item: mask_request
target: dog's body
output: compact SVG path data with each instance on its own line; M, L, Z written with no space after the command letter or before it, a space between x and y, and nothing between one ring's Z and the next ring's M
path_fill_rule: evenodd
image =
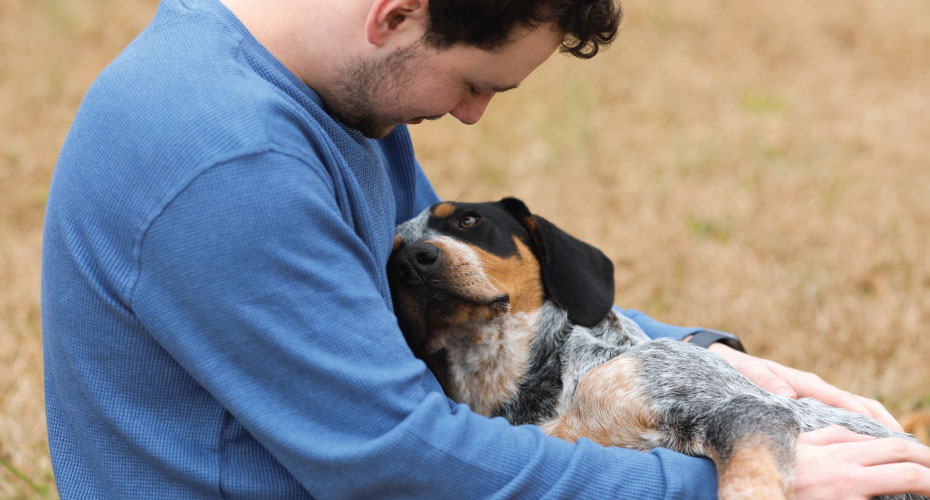
M427 363L452 399L469 404L474 411L489 416L502 416L515 424L535 424L551 435L571 441L584 437L604 445L647 450L660 447L714 459L718 469L721 499L782 499L791 486L796 435L836 423L857 432L882 437L896 435L874 420L809 399L790 400L760 389L719 357L702 348L679 341L649 339L635 323L613 309L613 267L600 251L571 237L541 217L532 215L519 200L506 199L493 203L436 205L398 228L389 273L398 318L413 351ZM919 499L916 494L880 498Z

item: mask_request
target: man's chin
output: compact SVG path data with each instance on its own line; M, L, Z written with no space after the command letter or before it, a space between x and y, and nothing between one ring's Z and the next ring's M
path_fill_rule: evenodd
M366 137L372 139L382 139L388 136L399 124L395 124L385 125L359 124L353 127Z
M359 129L362 134L369 138L376 139L381 139L389 135L397 127L401 125L416 125L423 122L426 118L418 118L388 125L384 125L377 127L372 126Z
M356 116L353 114L340 112L336 109L328 107L327 112L335 119L346 127L357 131L368 138L375 139L381 139L389 135L400 122L388 123L381 121L375 120L370 116Z
M351 126L368 138L377 139L381 139L387 137L397 127L401 125L416 125L421 123L426 120L438 120L445 115L437 115L435 116L425 116L402 121L400 120L387 124L382 123L378 124L363 120L358 121Z

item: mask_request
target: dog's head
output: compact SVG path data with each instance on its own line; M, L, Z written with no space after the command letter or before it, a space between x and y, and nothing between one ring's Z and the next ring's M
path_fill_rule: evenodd
M542 217L532 214L520 199L506 198L497 202L475 203L439 203L398 227L388 273L398 319L412 349L429 364L445 387L450 383L442 373L448 371L449 356L476 345L490 343L489 335L497 336L495 347L506 351L525 350L527 356L534 332L526 332L546 300L563 309L573 323L591 327L604 319L614 302L613 265L602 252L566 233ZM531 338L521 340L519 349L514 344L517 340L504 338L513 334L519 318L525 319L520 329Z

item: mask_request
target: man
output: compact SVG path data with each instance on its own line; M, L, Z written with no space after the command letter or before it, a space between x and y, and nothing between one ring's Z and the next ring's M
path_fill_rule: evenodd
M480 498L489 496L607 498L714 498L716 489L712 463L662 450L645 453L556 440L531 427L512 427L500 419L487 420L449 402L430 373L409 352L394 319L384 270L395 226L438 199L414 159L405 125L450 114L464 123L476 123L495 93L514 88L561 44L576 55L589 56L614 36L619 13L609 1L275 0L164 0L150 26L103 72L87 94L63 148L50 191L43 251L43 317L49 438L61 498ZM799 446L798 498L818 498L838 487L861 498L895 487L890 475L909 467L918 477L908 490L930 493L930 459L902 443L870 441L832 429L804 438L814 444ZM841 392L806 375L714 345L715 349L759 382L777 390L816 395L893 422L878 404ZM685 337L699 330L664 326L637 312L628 313L652 335ZM884 463L883 477L838 483L836 474Z

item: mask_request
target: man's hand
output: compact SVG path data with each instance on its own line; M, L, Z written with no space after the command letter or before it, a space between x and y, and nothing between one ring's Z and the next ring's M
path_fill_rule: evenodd
M790 368L769 360L762 359L740 352L720 343L710 345L709 350L721 356L745 376L761 387L773 393L791 398L812 397L830 405L874 418L890 429L901 432L902 428L895 418L877 401L859 396L837 388L827 383L815 374Z
M795 465L796 477L792 499L801 500L828 499L845 500L865 500L877 495L911 493L930 496L930 448L900 439L880 439L854 433L840 426L830 426L816 431L801 434L798 440Z

